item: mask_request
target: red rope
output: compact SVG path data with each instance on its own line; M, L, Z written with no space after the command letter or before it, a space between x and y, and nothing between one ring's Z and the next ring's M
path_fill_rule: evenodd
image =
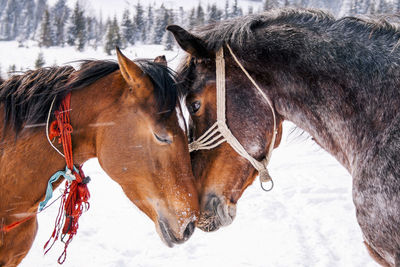
M76 178L72 182L66 181L65 185L65 189L61 197L61 201L58 214L55 221L54 229L49 239L44 246L45 254L51 249L61 234L61 239L65 244L63 252L58 259L58 263L61 264L65 261L68 247L73 238L76 234L79 226L78 221L83 211L89 209L89 202L90 194L86 184L90 181L90 178L85 176L81 166L79 166L79 172L75 171L72 154L72 145L71 134L73 129L70 123L70 109L71 93L69 93L62 101L59 108L55 113L56 121L53 121L50 126L50 138L51 140L59 136L59 143L62 144L67 167ZM3 234L9 232L23 223L33 218L40 212L36 212L20 221L7 225L0 224L0 233ZM46 247L52 242L49 248Z
M7 233L9 232L20 225L21 224L33 218L36 214L36 213L34 214L29 216L23 219L24 220L17 221L8 225L1 225L0 232Z
M80 165L78 173L75 171L72 154L72 147L71 134L73 129L70 123L70 108L71 92L61 102L59 110L55 112L57 124L53 122L51 125L51 137L59 137L59 142L62 144L66 162L68 169L70 169L75 178L72 182L67 181L60 205L59 211L57 215L53 232L51 236L44 246L45 254L50 250L61 234L62 234L61 239L65 244L63 252L58 259L58 263L61 264L65 261L68 246L77 232L79 226L78 221L83 211L89 209L89 202L90 194L87 187L87 183L90 179L85 176ZM52 240L50 247L46 250L46 249Z
M36 212L29 216L19 221L12 223L8 225L4 225L3 222L1 223L0 228L0 233L4 234L9 232L15 228L16 228L27 221L28 221L33 218L38 214L42 212L56 202L61 196L55 199L55 200L45 207L40 211Z

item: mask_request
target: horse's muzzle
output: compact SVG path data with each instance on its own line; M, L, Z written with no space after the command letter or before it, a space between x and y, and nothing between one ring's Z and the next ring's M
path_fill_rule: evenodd
M165 220L161 218L158 223L159 223L159 225L162 237L161 237L164 242L168 247L173 247L175 243L176 244L180 244L188 240L193 233L195 228L195 223L194 221L190 221L186 226L185 230L184 230L181 238L176 237L176 236L170 227L166 220Z
M197 224L197 227L204 231L209 232L218 230L221 226L226 226L232 223L235 217L236 213L236 205L232 203L228 203L223 196L218 196L214 194L208 194L205 200L205 202L201 211L200 218Z

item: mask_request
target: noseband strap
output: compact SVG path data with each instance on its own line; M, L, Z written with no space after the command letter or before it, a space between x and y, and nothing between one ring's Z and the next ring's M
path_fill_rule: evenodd
M223 48L222 46L216 53L216 78L217 100L217 121L202 135L196 140L189 144L189 151L204 150L204 149L208 150L216 147L226 141L237 153L248 160L258 172L259 174L261 186L265 192L271 190L273 186L273 182L268 172L267 168L274 146L277 132L276 129L276 115L272 103L266 94L261 89L237 58L228 44L227 47L235 61L238 65L269 105L273 116L273 132L272 139L266 156L261 162L252 157L244 148L232 133L226 123L226 111L225 64ZM271 181L271 189L266 190L261 183Z

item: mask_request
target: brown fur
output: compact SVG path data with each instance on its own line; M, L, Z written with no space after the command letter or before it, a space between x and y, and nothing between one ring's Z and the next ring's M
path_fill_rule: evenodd
M364 245L365 245L370 256L379 264L384 267L390 267L390 264L385 261L377 252L364 241Z
M125 78L118 69L86 87L73 92L71 102L71 120L74 131L72 135L74 162L80 164L93 157L97 157L102 167L110 177L120 184L128 198L153 220L162 239L169 245L186 240L192 231L184 233L181 229L191 224L198 211L198 200L192 176L186 138L178 123L174 110L168 118L158 115L153 83L138 67L122 55L120 55L120 63L125 73ZM0 219L7 225L36 212L39 202L43 200L48 178L55 172L65 167L65 161L50 146L46 139L43 124L38 127L26 129L20 132L16 141L14 131L7 131L0 146ZM16 266L27 254L35 237L37 226L37 220L33 219L4 234L3 244L0 248L0 261L6 266ZM160 220L165 225L173 241L162 235ZM169 144L163 143L156 139L155 134L174 141ZM3 103L0 110L0 118L4 117Z
M213 231L217 229L222 225L226 225L230 223L235 216L236 204L246 188L252 183L257 175L256 171L248 161L240 156L229 144L224 143L219 146L211 150L202 150L191 153L191 158L193 173L196 178L197 189L200 195L201 213L197 226L203 230L208 231ZM201 107L191 118L193 122L192 131L193 137L198 137L204 133L216 120L216 91L215 80L202 84L196 84L193 86L194 90L190 91L186 99L187 104L190 110L190 104L196 101L201 101ZM265 111L267 115L269 111L266 105L254 102L245 102L254 100L254 96L244 99L240 99L240 103L232 103L230 98L227 98L227 123L233 133L244 146L248 144L246 140L252 140L246 135L252 135L255 131L248 132L239 130L243 121L239 122L234 111L232 113L233 105L240 105L253 106L254 110L250 110L249 115L257 109ZM264 148L264 154L253 154L259 161L264 157L271 141L272 121L270 120L266 123L254 123L258 125L253 127L264 128L265 136L255 136L254 139L259 138L262 147ZM218 195L218 201L230 215L231 219L227 218L221 219L215 216L215 207L209 207L210 198L213 198ZM278 133L275 144L275 148L280 144L282 132L282 119L278 117L277 125L278 127ZM237 72L233 73L228 73L227 81L233 81L239 77L239 79L247 79L242 73ZM197 62L200 74L202 71L202 65L204 68L211 68L210 63L206 61ZM211 78L209 77L201 77L200 81ZM232 85L228 85L228 90L232 89ZM230 162L234 162L234 164L227 164ZM248 148L247 151L252 152Z

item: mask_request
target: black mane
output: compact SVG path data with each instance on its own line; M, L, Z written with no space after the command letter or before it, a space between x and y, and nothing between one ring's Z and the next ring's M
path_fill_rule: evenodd
M345 17L337 19L324 11L309 9L280 9L274 11L251 15L194 28L193 33L203 40L204 44L209 51L216 52L222 45L229 44L240 60L249 71L263 69L266 74L274 67L294 73L318 73L331 79L344 81L342 86L356 90L379 90L388 87L388 82L398 75L400 62L400 31L397 24L400 20L398 16L356 17ZM179 79L187 88L196 75L195 68L198 59L194 60L189 56L186 61L179 69ZM362 86L373 82L375 86Z
M58 107L61 101L69 92L83 88L119 69L119 66L117 62L105 60L86 60L81 62L79 70L75 71L73 67L69 66L40 68L36 70L30 70L20 75L15 75L4 81L0 79L0 103L2 103L4 110L4 131L9 125L15 132L17 136L25 125L32 125L45 123L52 100L56 97L54 107ZM162 114L167 117L175 108L178 98L179 92L176 85L173 71L166 66L146 60L135 61L150 78L153 84L158 107L159 111L167 111Z
M260 13L223 21L195 28L193 33L206 41L207 48L215 51L219 49L223 44L228 43L237 47L243 47L248 45L257 38L257 31L272 25L276 25L280 26L285 25L314 31L318 34L329 32L340 31L344 34L354 34L347 37L357 39L367 37L370 39L377 39L382 38L390 42L392 46L397 45L400 33L396 23L400 22L399 16L394 15L390 16L371 16L345 17L337 19L329 13L324 11L311 9L288 9L280 9L269 12Z

